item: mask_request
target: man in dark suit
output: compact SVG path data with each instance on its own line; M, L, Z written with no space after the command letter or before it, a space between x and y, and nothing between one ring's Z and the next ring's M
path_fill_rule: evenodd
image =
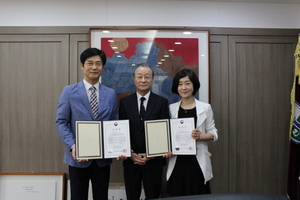
M139 200L141 193L141 181L143 183L146 199L152 199L159 198L161 190L162 176L162 169L166 162L164 157L147 158L145 152L146 152L144 124L143 120L169 119L169 115L168 100L150 91L154 78L154 73L148 64L143 63L138 65L134 72L133 77L134 83L136 87L136 92L120 100L119 115L120 119L129 119L130 123L130 135L132 152L131 157L127 159L123 162L124 170L124 176L127 200ZM140 101L142 97L144 100Z
M71 200L88 200L88 195L89 181L91 180L93 192L93 199L102 200L108 200L108 190L111 159L106 159L88 160L86 159L76 160L76 156L75 147L76 143L75 136L75 127L76 121L101 121L114 120L118 119L118 111L116 94L114 90L99 83L99 77L101 76L106 60L106 56L104 52L95 48L88 48L80 55L80 66L83 71L84 77L83 81L72 85L66 86L63 90L58 103L56 123L58 133L66 146L64 157L64 162L69 165L69 172L71 188Z

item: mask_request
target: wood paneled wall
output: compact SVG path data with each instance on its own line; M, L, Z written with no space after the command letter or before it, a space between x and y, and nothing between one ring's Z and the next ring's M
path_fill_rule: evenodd
M55 117L58 98L63 86L69 84L69 61L68 57L69 51L69 35L0 35L0 102L1 110L0 121L1 125L0 132L0 172L62 172L66 170L65 166L58 162L62 160L64 145L61 143L55 127Z
M288 141L290 113L290 93L293 81L294 61L293 55L300 30L233 29L210 28L210 97L219 134L219 141L210 144L210 151L212 155L214 177L211 182L212 193L260 193L285 194L288 159ZM88 27L68 27L36 28L22 27L18 28L0 27L0 106L1 110L0 121L0 172L67 172L67 167L62 161L64 147L56 131L55 120L57 101L63 87L83 80L82 72L79 67L79 56L82 51L89 46ZM123 183L122 162L114 161L111 170L111 183Z
M209 144L209 150L212 154L212 161L214 178L211 181L212 193L225 193L229 192L229 169L230 165L229 160L229 142L230 138L229 129L229 124L230 120L228 115L229 113L229 81L228 77L229 73L228 62L228 41L227 36L217 35L219 36L211 36L210 39L210 98L214 114L215 123L218 130L219 139L215 142Z
M229 50L232 57L229 61L229 75L230 91L229 105L230 111L230 132L235 133L231 136L230 149L229 154L234 156L230 157L229 163L236 163L231 168L229 175L230 179L230 190L236 192L257 192L262 193L266 190L270 193L285 192L286 186L286 175L288 159L288 136L290 117L290 94L293 82L294 60L294 55L296 40L294 38L268 37L257 37L253 38L244 36L234 36L229 38Z

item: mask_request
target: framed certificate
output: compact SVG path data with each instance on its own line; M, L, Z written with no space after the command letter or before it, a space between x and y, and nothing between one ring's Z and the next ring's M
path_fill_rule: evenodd
M164 119L160 120L148 120L144 122L145 126L145 130L146 148L146 156L149 157L154 157L163 155L170 151L170 139L169 120L167 119Z
M195 126L194 125L194 118L178 118L176 119L170 119L171 138L172 144L172 153L175 155L196 155L196 140L191 137L191 133Z
M66 199L67 190L65 181L66 177L65 173L37 173L31 172L33 173L0 173L0 199L9 200L13 199L13 200L17 199L28 200L41 200L39 199L48 200L62 200Z
M102 130L101 121L76 121L76 159L101 159L103 158L102 147Z
M106 158L116 158L122 155L129 157L131 156L131 147L130 143L129 126L129 120L117 120L115 121L103 121L103 136L104 156Z

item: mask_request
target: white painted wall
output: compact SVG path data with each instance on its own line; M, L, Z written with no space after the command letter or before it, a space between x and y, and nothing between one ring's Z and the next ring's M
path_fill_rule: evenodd
M173 0L75 0L71 1L55 0L9 0L0 0L0 26L88 26L92 27L97 26L157 26L220 27L257 28L300 28L300 3L258 3L236 2L198 1L181 0L183 1Z

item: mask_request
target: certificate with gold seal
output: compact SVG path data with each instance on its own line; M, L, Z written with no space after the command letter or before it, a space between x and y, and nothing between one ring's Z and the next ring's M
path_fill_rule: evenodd
M194 118L178 118L176 119L170 119L171 138L172 146L172 151L173 155L196 155L196 140L192 138L191 133L195 126L194 125Z
M103 136L104 156L106 158L116 158L120 156L121 155L123 155L127 157L131 157L131 147L130 143L129 126L129 120L116 120L114 121L103 121Z
M76 147L75 145L76 151L76 159L99 159L103 158L102 147L102 126L101 121L76 121Z

